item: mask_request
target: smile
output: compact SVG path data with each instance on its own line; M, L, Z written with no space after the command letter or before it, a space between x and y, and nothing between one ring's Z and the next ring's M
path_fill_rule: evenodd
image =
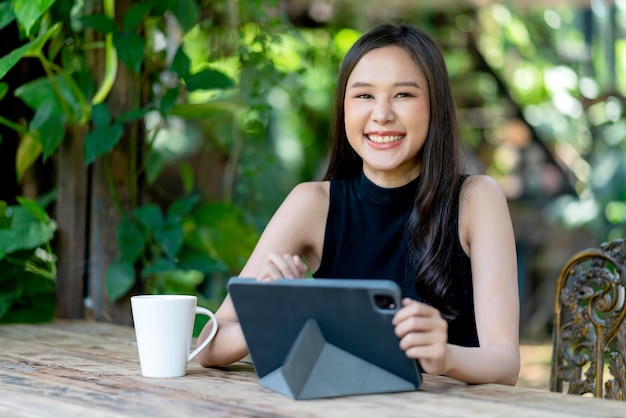
M405 137L403 136L405 135L392 135L394 136L388 135L366 135L367 138L371 141L377 143L389 143L397 141Z

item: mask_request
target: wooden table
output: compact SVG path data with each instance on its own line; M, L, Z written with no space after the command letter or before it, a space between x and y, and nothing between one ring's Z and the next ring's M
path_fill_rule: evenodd
M467 385L439 376L425 376L421 389L413 392L356 396L331 399L295 401L261 387L251 365L244 362L221 368L203 369L194 360L189 364L187 376L177 378L164 379L144 378L140 373L134 330L130 327L86 321L58 321L52 324L0 326L0 417L190 417L194 416L229 417L443 417L626 417L626 403L498 385Z

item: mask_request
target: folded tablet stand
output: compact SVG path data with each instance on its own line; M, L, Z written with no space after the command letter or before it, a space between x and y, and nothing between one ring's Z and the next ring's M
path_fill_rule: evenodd
M325 340L319 327L315 320L309 319L303 327L295 341L282 366L261 378L259 383L265 387L293 399L308 399L377 393L410 391L418 389L414 384L329 343Z

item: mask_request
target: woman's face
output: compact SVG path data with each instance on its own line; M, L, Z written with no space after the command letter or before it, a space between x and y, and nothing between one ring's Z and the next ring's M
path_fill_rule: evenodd
M422 72L405 49L397 46L387 46L370 51L361 58L348 78L344 100L345 124L348 141L357 154L362 158L364 172L369 179L380 186L395 187L405 184L419 175L420 165L417 156L425 142L429 127L430 112L428 86Z

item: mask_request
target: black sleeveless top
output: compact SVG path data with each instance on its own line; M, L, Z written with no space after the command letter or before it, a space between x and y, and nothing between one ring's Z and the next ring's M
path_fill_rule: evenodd
M346 179L330 180L330 202L320 267L312 276L318 278L387 279L395 281L401 288L402 296L420 300L413 283L415 268L408 254L409 234L406 225L411 211L419 180L419 177L408 184L397 188L381 188L362 175ZM465 254L458 239L458 232L454 243L456 256L453 269L456 281L453 285L453 307L458 315L448 323L448 343L466 346L479 346L475 322L471 269L469 257ZM454 228L459 230L457 221Z

